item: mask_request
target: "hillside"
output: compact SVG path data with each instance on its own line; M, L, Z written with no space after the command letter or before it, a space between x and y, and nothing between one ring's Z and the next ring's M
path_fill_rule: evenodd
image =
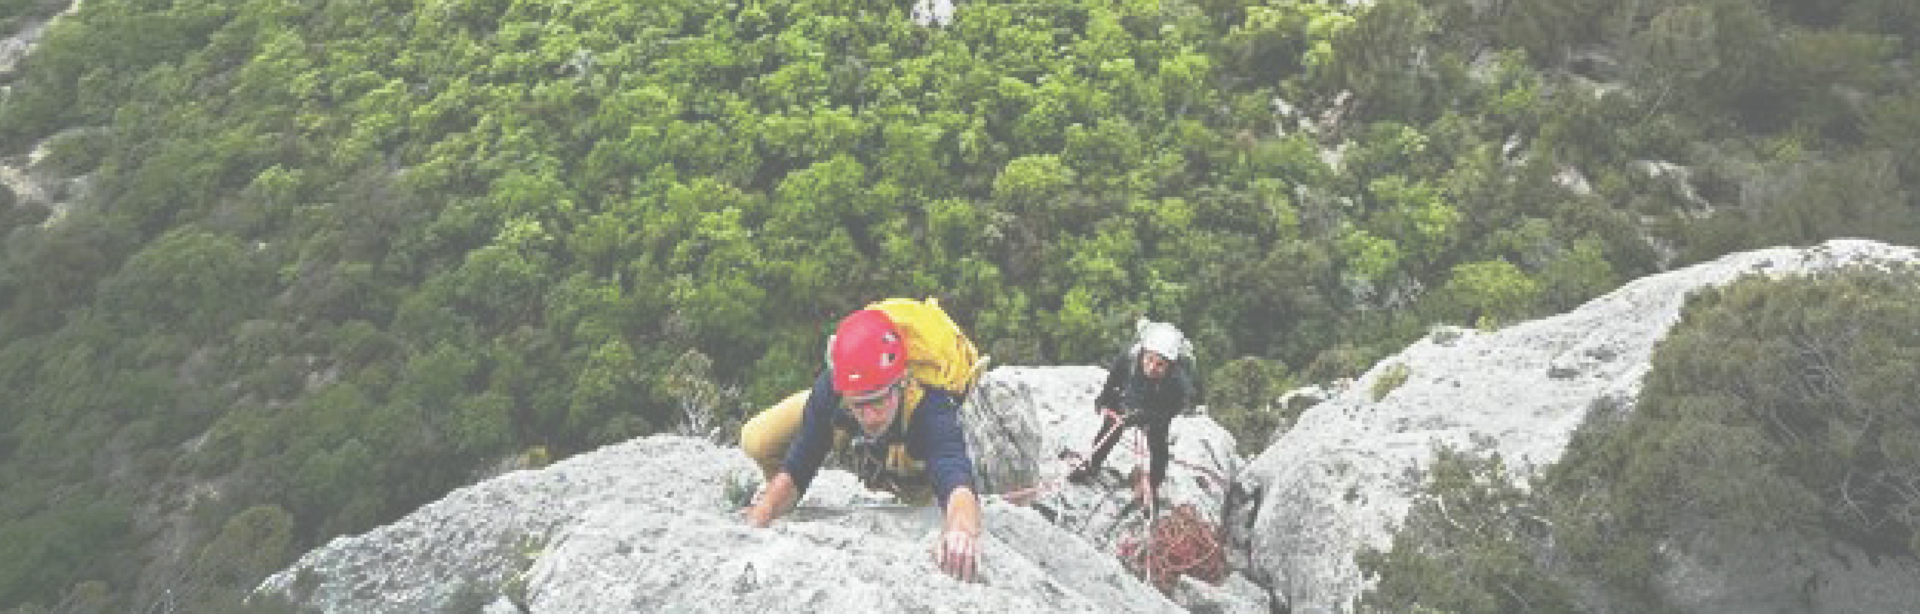
M1141 315L1178 323L1195 337L1215 419L1236 433L1245 454L1294 417L1270 402L1288 388L1356 376L1439 324L1494 328L1570 310L1631 280L1749 249L1850 237L1920 244L1914 181L1920 173L1920 5L1900 0L1687 0L1641 4L1582 0L1311 2L1268 0L958 2L945 22L915 18L946 9L909 0L318 0L0 0L0 181L0 533L0 609L134 611L165 601L196 612L224 608L298 553L387 524L465 485L650 435L721 433L812 377L829 323L869 299L938 296L1000 365L1101 365Z

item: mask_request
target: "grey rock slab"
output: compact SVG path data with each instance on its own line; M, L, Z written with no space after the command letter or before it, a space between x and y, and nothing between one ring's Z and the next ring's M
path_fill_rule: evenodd
M762 530L747 528L731 517L688 514L658 506L644 505L599 509L568 528L532 569L529 610L538 612L633 611L716 612L921 611L1178 611L1169 600L1132 578L1112 557L1102 557L1082 540L1068 538L1030 510L990 502L986 511L987 536L982 539L981 582L964 584L937 571L931 554L940 519L928 508L858 508L841 511L799 510L803 518Z
M268 577L255 591L278 594L319 611L390 612L436 611L471 598L483 605L527 568L542 543L596 508L651 505L717 515L727 507L727 480L758 472L743 453L691 438L663 436L624 442L564 460L544 469L517 471L455 491L393 523L359 535L339 537L301 557L287 569Z
M1098 368L995 368L975 396L997 405L968 413L1000 420L994 428L968 429L974 454L1004 487L1042 491L1047 508L1016 506L995 495L984 498L981 583L961 583L937 571L932 554L942 519L934 507L903 505L861 486L852 474L833 468L822 470L795 510L766 530L746 527L734 500L742 488L758 488L758 470L738 448L687 437L657 435L608 446L535 470L516 471L460 489L387 526L330 541L263 582L255 592L281 595L306 608L329 612L516 611L547 612L614 611L736 612L741 611L1178 611L1180 607L1131 575L1113 555L1112 538L1143 529L1144 517L1119 513L1129 495L1124 487L1065 485L1057 450L1089 442L1099 422L1091 401L1106 373ZM1239 465L1230 435L1204 416L1186 416L1174 424L1175 455L1188 461L1170 471L1167 504L1192 502L1217 516L1226 480ZM1144 462L1139 454L1122 448L1109 459L1110 468Z

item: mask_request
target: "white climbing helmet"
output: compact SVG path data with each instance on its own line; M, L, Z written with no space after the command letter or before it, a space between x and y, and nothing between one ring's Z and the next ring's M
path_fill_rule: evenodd
M1170 323L1152 321L1142 317L1136 323L1136 331L1138 339L1137 348L1153 351L1171 361L1176 361L1191 351L1187 339L1181 331Z

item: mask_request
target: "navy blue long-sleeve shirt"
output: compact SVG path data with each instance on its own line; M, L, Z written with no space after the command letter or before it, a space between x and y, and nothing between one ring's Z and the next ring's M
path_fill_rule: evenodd
M926 474L938 502L944 509L948 496L956 487L973 485L973 470L959 418L958 402L952 395L931 386L921 386L921 398L904 425L898 417L884 436L890 445L904 445L907 455L924 463ZM843 429L856 436L864 433L857 421L841 402L841 396L832 387L831 370L823 370L812 389L805 407L801 428L792 441L782 467L792 478L800 493L804 493L834 445L836 431Z

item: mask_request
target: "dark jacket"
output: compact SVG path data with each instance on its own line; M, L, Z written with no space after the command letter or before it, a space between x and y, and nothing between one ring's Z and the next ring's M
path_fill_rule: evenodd
M943 509L950 493L959 486L973 486L973 470L959 418L958 402L949 394L931 386L921 386L923 393L920 403L909 412L903 407L902 419L897 418L876 444L869 446L855 445L854 455L885 454L895 447L903 446L907 456L924 463L924 476L908 476L928 481L936 498ZM795 437L783 462L783 469L790 474L800 492L804 493L834 445L836 431L844 430L856 439L864 438L863 430L841 402L841 396L832 387L831 370L825 370L817 379L805 407L801 429ZM877 459L855 458L856 464ZM862 475L871 485L870 475Z
M1108 441L1095 452L1096 467L1119 434L1107 435L1107 429L1129 426L1139 427L1146 432L1150 456L1150 473L1152 484L1157 488L1163 483L1170 458L1169 445L1169 432L1172 419L1200 402L1201 391L1191 361L1187 359L1172 362L1167 373L1156 380L1139 373L1139 348L1135 347L1121 353L1109 367L1107 379L1095 401L1096 409L1110 409L1122 416L1122 425L1106 424L1101 433Z
M1151 421L1165 423L1200 402L1200 388L1192 371L1191 360L1184 359L1170 363L1168 374L1157 380L1148 378L1138 372L1140 350L1136 347L1120 353L1108 370L1108 376L1095 403L1098 408L1112 409L1126 417L1130 425L1144 425Z

